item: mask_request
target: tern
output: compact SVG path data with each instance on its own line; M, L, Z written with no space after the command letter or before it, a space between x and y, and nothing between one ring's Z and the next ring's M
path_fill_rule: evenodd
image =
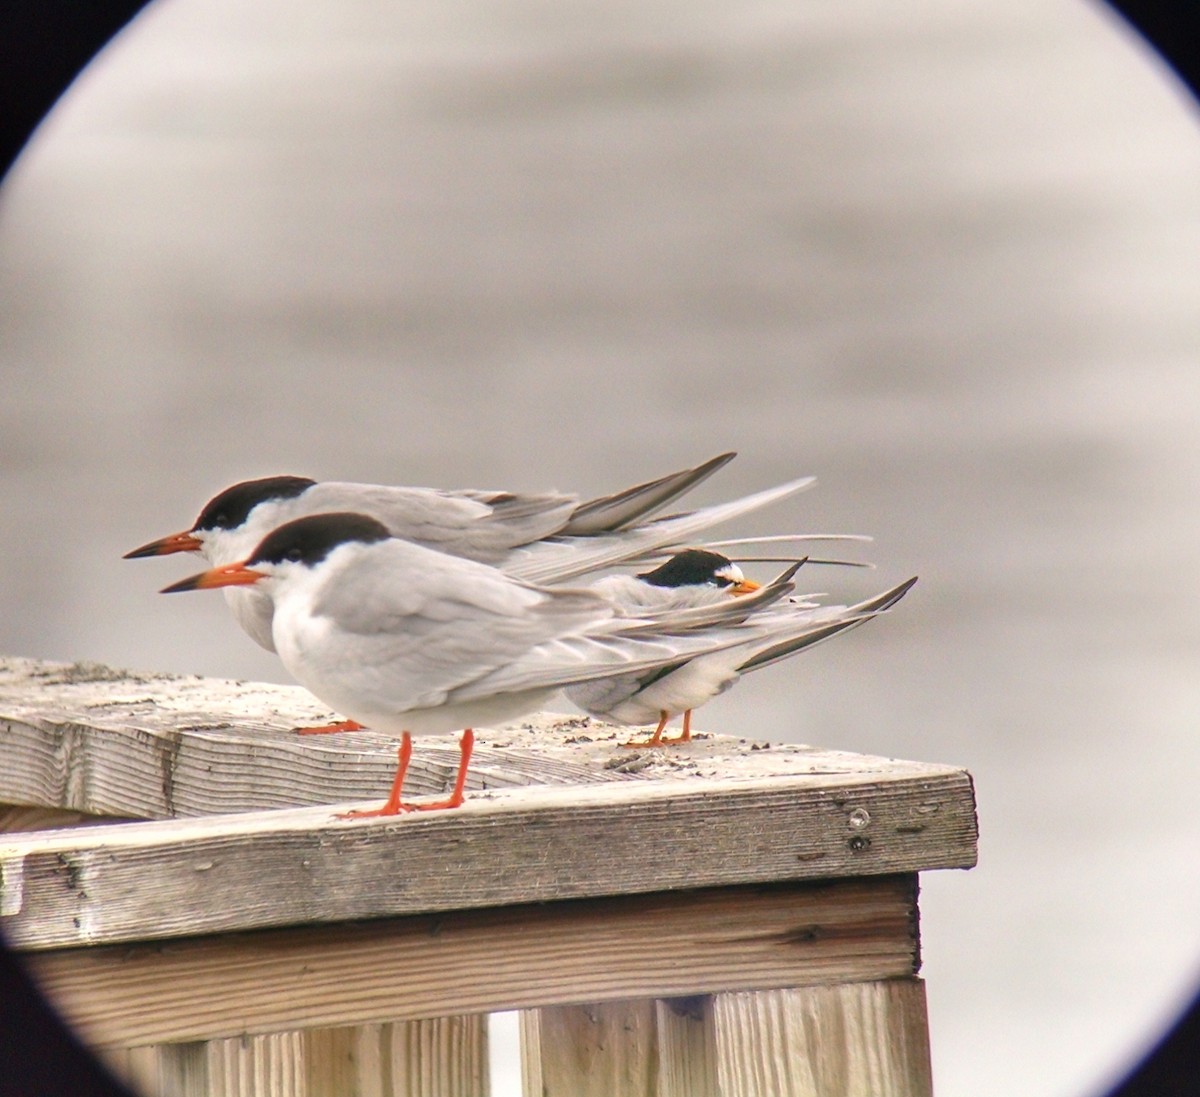
M311 480L295 476L274 476L235 484L212 497L188 530L149 542L125 554L126 559L190 552L199 553L213 567L243 561L272 530L298 517L327 512L360 512L381 521L392 535L422 546L495 566L514 577L541 584L560 583L646 553L689 542L703 529L741 516L811 486L816 480L807 476L727 502L653 520L646 517L704 480L736 456L726 452L697 466L584 503L566 495L401 487ZM260 646L273 651L272 602L258 587L227 589L226 599L238 623Z
M794 599L763 612L755 621L768 630L767 637L722 651L681 660L675 665L583 682L565 689L565 697L588 714L623 725L656 727L650 738L625 742L626 747L654 747L691 741L691 711L733 686L743 674L774 664L875 617L897 603L917 581L916 577L859 604L822 606L812 601ZM611 575L596 581L590 587L630 613L644 614L711 605L758 590L760 585L745 578L738 565L722 554L706 549L690 549L677 553L659 567L637 575ZM682 733L673 737L663 737L669 720L682 712Z
M163 593L230 587L257 587L272 603L273 645L290 674L324 703L373 728L401 736L399 762L388 801L378 809L350 813L352 817L460 806L477 725L502 723L539 708L559 689L595 679L659 672L699 656L770 637L755 619L793 591L792 568L754 592L709 605L634 615L591 589L534 586L481 563L446 554L397 538L379 520L363 514L334 512L293 519L274 530L242 561L217 567L167 587ZM459 770L450 797L434 803L406 804L401 793L415 735L438 733L462 729Z

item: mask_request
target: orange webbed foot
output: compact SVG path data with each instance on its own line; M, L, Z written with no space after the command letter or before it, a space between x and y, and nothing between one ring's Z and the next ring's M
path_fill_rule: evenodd
M629 740L621 744L624 748L643 748L658 747L669 741L663 739L663 731L669 719L669 714L662 710L659 722L653 734L649 739L641 740Z
M691 710L687 710L683 716L683 723L681 732L678 736L664 737L663 731L669 718L669 713L662 712L659 724L651 737L644 740L630 740L620 745L629 748L647 748L683 744L691 742Z
M330 723L326 725L298 727L294 729L298 734L307 735L327 734L345 732L354 732L364 730L364 726L353 720L348 719L343 721Z
M464 730L460 743L460 761L454 788L450 796L444 800L425 803L406 803L401 799L402 788L412 751L411 735L407 732L403 733L398 758L398 765L391 792L387 801L382 807L374 809L361 809L338 814L337 819L352 819L388 817L412 811L426 811L452 809L461 806L464 801L465 782L474 743L474 735L471 728Z

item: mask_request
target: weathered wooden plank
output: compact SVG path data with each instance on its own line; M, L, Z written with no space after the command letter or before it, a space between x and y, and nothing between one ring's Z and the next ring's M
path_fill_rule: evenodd
M212 1041L205 1044L207 1052L208 1088L204 1091L205 1097L311 1097L304 1088L303 1067L303 1036L297 1031ZM160 1045L163 1052L174 1045Z
M682 998L595 1003L523 1011L521 1017L522 1087L524 1097L584 1096L593 1093L614 1097L716 1097L715 1042L711 1039L705 1011L711 999L705 995Z
M711 996L693 996L687 998L661 999L655 1002L660 1071L657 1097L718 1097L715 1051L715 1043L709 1036L711 1021Z
M332 714L301 688L182 676L129 674L93 664L60 664L0 658L0 749L6 761L0 773L0 802L135 818L184 817L363 799L385 793L395 769L397 739L372 732L323 736L298 736L295 727L326 723ZM573 748L587 721L574 717L537 716L514 728L480 731L468 787L474 789L619 780L628 777L606 758L579 756ZM410 768L409 785L414 794L440 792L452 781L459 761L456 735L424 738ZM615 753L618 730L609 728L602 733Z
M540 1010L538 1053L543 1097L658 1097L659 1062L654 1001L648 1000L602 1002Z
M157 1048L158 1083L153 1092L168 1097L207 1097L210 1093L209 1060L209 1047L203 1043L180 1043Z
M120 817L173 818L342 802L384 796L394 771L396 739L368 732L326 736L297 736L294 727L325 722L332 715L301 688L182 676L133 674L93 664L62 664L0 658L0 801ZM688 748L632 752L621 747L629 731L584 718L542 714L509 728L478 730L469 789L642 780L652 781L809 774L876 775L922 772L917 764L790 744L767 744L700 732ZM414 756L407 786L413 794L441 792L453 777L458 761L457 736L422 737Z
M807 987L751 993L716 994L712 1000L710 1037L715 1042L719 1097L931 1097L932 1085L924 986L918 978L902 978L883 981Z
M731 781L704 779L497 791L480 794L458 810L363 821L338 819L322 808L7 835L0 839L0 929L22 950L117 942L595 896L762 882L882 874L971 865L975 859L975 814L970 778L959 769L914 765L915 778L899 768L883 779L824 774Z
M519 1015L519 1029L521 1064L522 1097L544 1097L544 1087L541 1066L541 1009L530 1009L521 1011Z
M314 1029L221 1039L102 1050L111 1067L144 1093L169 1097L487 1097L489 1090L486 1015L471 1015L402 1022Z
M156 1096L161 1093L159 1065L159 1046L142 1046L137 1048L111 1047L97 1049L99 1056L112 1073L127 1083L137 1093Z
M25 958L52 1000L92 1043L124 1045L221 1038L244 1034L627 999L685 996L722 990L770 988L912 975L918 964L916 878L905 875L823 882L713 889L450 913L338 926L224 935L194 940L32 953Z
M394 1097L486 1097L490 1091L487 1015L476 1015L434 1018L380 1026L385 1056L390 1054L392 1083ZM393 1097L384 1092L380 1097Z
M134 1087L150 1097L312 1097L306 1084L303 1034L297 1031L218 1040L100 1049L105 1060Z
M775 1097L931 1097L931 1078L924 987L918 978L906 978L672 999L623 1001L548 1008L524 1014L525 1097Z
M302 1036L305 1097L487 1097L491 1085L488 1071L486 1016L470 1015L306 1031Z

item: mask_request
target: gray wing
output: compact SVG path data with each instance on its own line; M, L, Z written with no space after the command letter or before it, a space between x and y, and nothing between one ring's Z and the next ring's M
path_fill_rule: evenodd
M503 693L550 688L561 688L582 682L624 674L635 674L677 664L699 655L723 650L763 638L763 632L752 623L739 624L679 635L668 632L631 634L600 630L590 634L566 635L536 646L523 658L482 676L453 695L456 701L476 700Z
M849 607L830 607L830 611L838 611L833 619L815 619L811 626L785 638L777 638L765 646L756 646L753 655L738 667L740 674L763 668L860 625L891 608L906 594L918 580L914 577L873 598ZM770 622L763 622L764 627L770 627Z
M918 580L913 578L873 598L853 606L816 607L791 604L776 606L756 618L755 623L766 635L746 643L744 656L730 661L728 652L716 667L726 678L716 693L734 683L741 674L773 664L864 623L894 606ZM619 673L611 677L577 684L567 690L567 696L573 703L594 714L610 715L615 708L630 701L658 682L691 662L690 656L637 673ZM706 661L709 670L713 661Z
M561 537L516 549L499 565L507 574L534 583L558 583L657 550L688 545L698 532L754 511L812 486L816 478L806 477L727 502L676 515L656 519L619 532L585 537Z
M791 581L799 563L785 570L778 578L751 594L727 597L721 602L634 618L612 617L607 621L594 622L590 631L559 636L531 650L527 656L475 681L468 690L455 693L455 700L468 700L494 693L546 687L560 688L603 678L654 675L666 668L673 668L698 655L716 652L764 639L767 635L757 624L761 611L774 605L795 588ZM549 588L543 593L564 596L591 592Z
M661 508L699 484L732 460L737 453L729 452L717 456L699 465L583 503L576 507L570 520L562 530L562 535L581 536L617 531Z
M620 674L574 684L566 690L567 699L580 708L593 715L608 715L616 708L637 695L643 687L643 680L647 673L654 674L659 672L653 671L640 674Z
M577 503L576 497L557 493L527 494L467 490L451 492L433 489L322 482L305 494L313 510L345 510L368 514L384 523L395 536L438 551L485 563L495 563L504 559L512 550L556 534L569 519Z
M541 590L506 578L487 566L434 552L397 540L373 546L369 566L354 560L330 574L314 598L311 617L324 620L338 634L337 655L364 681L404 678L407 707L437 704L460 687L521 662L531 651L563 635L585 634L590 628L605 628L614 616L610 605L593 592L578 590Z

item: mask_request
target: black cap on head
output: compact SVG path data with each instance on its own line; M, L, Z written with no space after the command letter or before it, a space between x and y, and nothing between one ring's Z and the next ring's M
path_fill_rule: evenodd
M193 526L191 531L214 530L233 530L242 525L253 508L260 503L269 500L280 500L297 497L317 482L311 479L293 476L275 476L238 483L222 491L206 504Z
M688 549L678 553L665 563L650 572L641 573L636 576L651 585L663 587L679 587L709 583L719 586L728 586L733 581L715 574L732 563L722 554L700 549Z
M371 543L389 539L391 535L382 523L368 516L350 512L333 512L307 516L285 523L263 539L247 562L249 566L259 563L299 562L311 566L319 562L340 545L351 542Z

